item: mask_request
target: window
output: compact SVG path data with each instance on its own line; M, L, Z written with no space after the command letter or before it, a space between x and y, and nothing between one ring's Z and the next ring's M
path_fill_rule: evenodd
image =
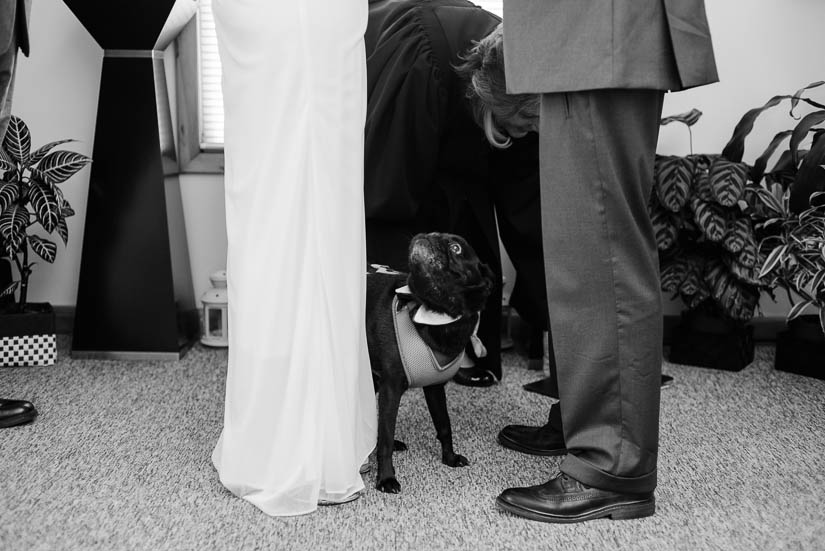
M197 107L193 117L190 112L181 134L185 134L185 125L189 124L189 141L198 147L196 152L191 144L189 154L181 154L184 168L188 171L199 172L198 167L213 154L220 154L223 146L223 102L221 88L221 72L211 6L211 0L200 0L197 20L197 24L192 23L182 34L179 49L184 50L194 44L197 52L197 61L182 60L198 68L196 88L196 92L189 91L186 101L194 101ZM501 17L503 0L474 0L476 4ZM197 141L192 139L193 129L197 134ZM209 172L208 164L203 168ZM197 169L192 170L193 163Z

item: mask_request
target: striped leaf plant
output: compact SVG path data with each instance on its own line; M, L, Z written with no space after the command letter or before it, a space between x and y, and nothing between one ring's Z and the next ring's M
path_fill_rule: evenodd
M49 143L34 151L31 150L31 135L25 121L13 115L0 150L0 248L0 257L6 257L15 265L19 278L0 290L0 298L14 295L19 289L19 294L14 309L18 312L25 311L29 278L36 263L30 259L35 255L48 263L53 263L57 253L57 245L51 235L56 233L65 245L68 241L67 219L75 214L65 197L61 185L89 163L91 159L79 153L63 150L54 150L58 146L75 140L60 140Z
M758 244L745 195L748 179L749 167L740 161L732 161L719 154L691 154L684 156L658 156L655 165L655 179L650 205L650 212L658 245L663 290L681 298L690 310L701 309L713 314L744 322L750 320L755 314L762 288L758 273L761 262ZM695 110L663 119L661 123L682 122L690 128L702 114Z
M823 194L825 188L825 105L808 97L809 91L825 84L822 80L809 84L793 94L774 96L762 106L746 111L720 154L658 157L650 209L659 250L663 289L681 297L689 309L704 308L734 320L747 321L755 315L761 293L783 288L792 296L802 297L800 301L791 300L790 320L810 308L820 307L820 320L825 330L823 283L825 279L825 257L825 235L822 224ZM744 142L761 113L786 101L790 103L790 116L797 121L793 128L778 132L752 166L743 162ZM662 120L662 124L681 122L690 128L702 114L694 110ZM802 116L794 112L803 103L812 111ZM767 171L768 161L778 156L772 169Z

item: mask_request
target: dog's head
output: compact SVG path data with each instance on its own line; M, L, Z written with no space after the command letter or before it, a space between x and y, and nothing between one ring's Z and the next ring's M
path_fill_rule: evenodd
M454 317L460 317L472 315L483 309L493 287L494 281L492 270L485 264L481 262L475 252L461 236L444 233L417 234L410 242L408 258L409 268L408 286L413 295L430 309Z

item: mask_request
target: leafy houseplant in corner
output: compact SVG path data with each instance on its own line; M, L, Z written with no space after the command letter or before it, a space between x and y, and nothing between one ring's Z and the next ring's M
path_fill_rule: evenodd
M763 267L761 276L771 278L771 283L785 290L792 305L787 317L789 329L779 334L777 341L775 364L776 369L825 379L825 200L825 192L812 193L810 208L798 214L788 212L790 190L786 190L781 205L786 215L779 221L781 228L780 234L767 237L763 242L763 247L771 250ZM801 315L811 307L819 310L819 315Z
M685 156L658 156L655 165L655 179L650 204L650 212L659 251L662 290L681 298L686 308L671 341L669 360L677 363L737 371L752 362L754 353L753 328L748 323L755 314L763 286L758 277L762 261L746 195L749 167L738 159L733 161L723 154L692 154ZM678 121L690 127L702 116L698 110L663 119L662 124ZM745 137L734 134L726 149Z
M799 121L792 129L779 132L766 150L755 162L751 174L753 192L749 196L756 210L756 227L761 236L760 251L765 260L759 275L771 289L783 289L792 305L787 316L787 330L778 334L776 346L775 365L777 369L825 379L825 192L825 106L801 95L808 90L822 86L825 82L814 82L791 96L777 96L760 108L752 110L755 116L785 99L791 99L791 116ZM771 171L765 172L767 160L786 139L788 144ZM815 109L803 116L794 115L794 108L801 101ZM810 135L810 146L806 149L802 146ZM807 311L818 310L819 314L802 315Z
M56 346L53 309L49 303L27 303L29 279L35 265L34 256L51 263L55 261L57 250L56 242L33 232L39 229L48 234L57 233L66 245L68 238L68 227L66 221L74 213L59 186L91 161L87 156L71 151L53 150L56 146L74 140L62 140L50 143L32 152L30 131L19 117L12 117L0 151L0 254L15 266L19 279L6 283L0 290L0 365L52 365L56 357Z

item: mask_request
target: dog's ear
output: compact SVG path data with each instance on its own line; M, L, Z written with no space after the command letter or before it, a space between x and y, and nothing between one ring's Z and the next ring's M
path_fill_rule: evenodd
M464 293L465 301L465 305L468 311L473 312L477 312L483 310L488 299L493 289L494 283L494 274L487 264L479 262L478 266L480 277L479 281L466 287Z

